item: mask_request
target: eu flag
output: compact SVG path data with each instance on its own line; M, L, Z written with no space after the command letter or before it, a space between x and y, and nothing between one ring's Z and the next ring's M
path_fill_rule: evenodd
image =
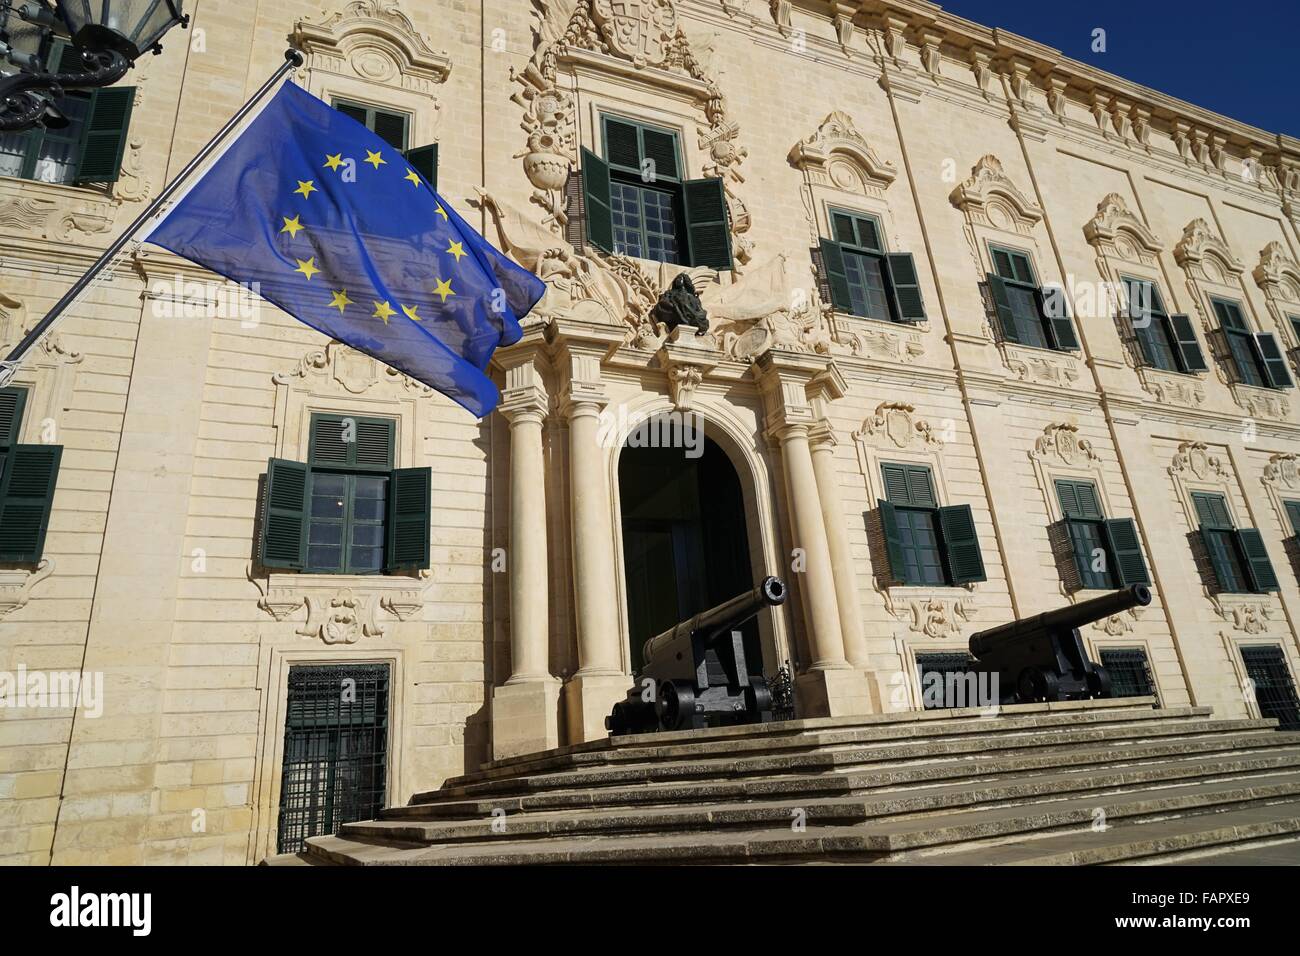
M484 371L495 348L520 339L519 321L546 291L543 281L507 259L445 203L392 146L359 123L294 85L288 83L146 239L234 281L250 285L266 299L304 323L440 391L480 418L495 409L499 393Z

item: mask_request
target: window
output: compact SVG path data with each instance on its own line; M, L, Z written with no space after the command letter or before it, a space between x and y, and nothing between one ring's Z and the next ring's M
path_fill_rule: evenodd
M271 459L268 466L259 549L263 566L321 573L367 574L429 567L431 506L431 468L393 469L394 421L337 415L313 414L308 463Z
M1284 500L1283 504L1294 535L1300 538L1300 500Z
M1253 528L1236 529L1228 512L1226 498L1221 494L1194 491L1191 496L1200 522L1199 532L1203 542L1220 591L1231 593L1278 591L1278 582L1260 534Z
M861 317L896 322L920 322L926 315L914 261L910 253L889 254L884 251L879 223L874 217L832 208L829 215L834 240L822 239L817 257L818 274L823 294L836 310Z
M1155 686L1151 676L1148 659L1145 650L1139 647L1101 649L1099 653L1100 663L1110 675L1112 698L1156 696Z
M877 501L892 580L909 586L954 585L986 580L985 572L970 505L938 507L934 492L930 470L927 466L885 463L881 466L887 500Z
M977 700L963 700L970 685L969 676L969 664L972 659L968 653L958 652L928 652L916 654L916 659L923 709L935 709L974 706Z
M1242 659L1262 717L1278 719L1280 730L1300 730L1300 703L1297 699L1295 684L1285 660L1281 647L1276 645L1241 646Z
M675 132L605 115L601 123L604 158L582 148L581 186L584 234L581 240L603 251L663 262L725 270L733 268L727 205L721 178L684 180L678 136Z
M344 823L374 819L386 805L390 674L388 664L351 664L343 665L291 666L289 671L277 843L278 853L301 852L308 837L336 833ZM339 693L345 685L352 693Z
M1132 519L1105 519L1095 485L1090 481L1056 480L1055 486L1081 587L1087 589L1112 589L1137 584L1150 584L1150 579L1141 550L1135 525Z
M1073 350L1079 348L1063 291L1058 288L1044 289L1039 285L1033 266L1027 253L996 246L989 247L996 272L988 274L987 280L1003 339L1008 342L1058 350Z
M410 164L429 184L436 192L437 186L438 144L414 148L409 147L411 116L408 114L335 98L332 105L338 110L358 122L397 149Z
M0 388L0 563L34 565L41 560L50 517L63 446L39 444L20 444L21 426L27 399L27 390L16 387Z
M1240 383L1259 387L1290 388L1293 384L1284 356L1274 336L1270 333L1252 333L1247 324L1239 302L1211 297L1211 302Z
M1183 314L1168 315L1158 285L1148 280L1120 277L1125 292L1124 313L1132 322L1134 335L1143 361L1147 366L1167 371L1190 373L1208 370L1190 318Z
M48 183L77 185L115 182L119 175L135 93L134 87L113 86L86 92L70 91L57 105L69 122L63 129L35 128L20 132L0 133L0 174ZM74 48L56 39L49 58L65 72L78 72L83 69Z

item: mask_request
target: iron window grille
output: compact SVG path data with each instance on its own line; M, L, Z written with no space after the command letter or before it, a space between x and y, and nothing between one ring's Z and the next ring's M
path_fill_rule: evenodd
M1156 690L1148 659L1145 650L1139 647L1129 648L1106 648L1099 651L1100 662L1110 675L1112 683L1112 696L1117 698L1157 696Z
M968 653L960 652L922 652L915 655L923 709L938 709L968 706L969 702L956 700L957 681L948 679L950 674L964 682L972 659ZM931 674L938 675L939 685L945 690L942 702L935 701L932 694L927 694L927 688L932 682Z
M1278 719L1280 730L1300 730L1300 703L1297 699L1296 687L1279 645L1253 645L1240 647L1247 675L1252 684L1256 702L1262 717Z

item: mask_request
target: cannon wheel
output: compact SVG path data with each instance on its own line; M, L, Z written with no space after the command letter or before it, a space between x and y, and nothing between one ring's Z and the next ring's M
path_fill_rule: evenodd
M1017 689L1020 702L1051 701L1059 699L1059 682L1054 674L1036 667L1027 667L1020 674L1017 681Z
M681 729L694 713L695 703L695 693L692 687L666 680L660 684L656 707L660 727L664 730L674 730Z
M1095 698L1110 698L1112 694L1112 680L1108 670L1100 665L1095 665L1093 670L1087 676L1088 685L1091 696Z

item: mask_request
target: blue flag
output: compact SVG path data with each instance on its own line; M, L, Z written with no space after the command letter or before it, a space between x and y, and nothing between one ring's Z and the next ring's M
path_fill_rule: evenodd
M519 321L546 291L543 281L507 259L442 200L393 146L357 122L294 85L288 83L146 239L234 281L252 286L266 299L304 323L440 391L481 418L495 409L499 395L485 371L495 348L520 339Z

